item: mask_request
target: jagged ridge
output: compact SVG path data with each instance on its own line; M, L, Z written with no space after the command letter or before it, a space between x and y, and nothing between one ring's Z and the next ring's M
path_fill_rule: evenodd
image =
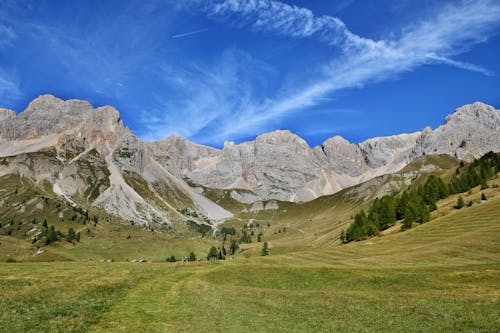
M447 154L462 160L477 157L491 150L500 152L500 118L498 110L479 102L461 107L445 119L446 123L434 130L427 128L421 132L369 139L359 144L353 144L338 136L326 140L321 147L310 148L304 140L289 131L277 131L260 135L255 141L238 144L227 142L222 150L196 144L182 138L174 136L152 143L142 142L124 126L117 111L109 106L94 108L87 101L73 100L64 101L50 95L43 95L31 102L26 110L17 116L13 111L0 109L0 156L20 156L27 153L53 150L51 172L26 171L24 175L38 182L47 181L53 184L53 192L72 202L97 206L123 218L141 223L168 223L178 215L177 208L193 209L213 220L220 220L230 217L230 213L202 195L202 187L229 190L233 199L245 203L274 199L294 202L307 201L336 192L380 175L396 172L423 155ZM19 171L19 164L11 157L6 165L0 166L0 176Z

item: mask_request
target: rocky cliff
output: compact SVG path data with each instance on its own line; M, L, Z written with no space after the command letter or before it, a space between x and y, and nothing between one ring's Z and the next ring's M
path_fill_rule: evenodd
M0 108L0 176L11 173L22 174L36 182L50 182L54 193L74 203L99 207L123 218L145 224L150 222L167 223L184 208L196 211L208 219L219 220L230 217L231 213L204 197L202 187L229 190L233 199L247 204L263 200L306 201L332 193L383 174L394 173L422 155L448 154L462 160L477 157L491 150L500 152L500 112L492 107L481 103L465 105L446 118L446 123L434 130L427 128L421 132L369 139L356 145L338 136L326 140L321 147L310 148L304 140L289 131L277 131L260 135L254 141L237 144L226 142L222 150L196 144L175 136L156 142L142 142L123 125L117 110L109 106L95 108L86 101L74 100L64 101L50 95L43 95L31 102L25 111L16 116L15 112Z
M16 116L13 112L6 110L0 111L0 156L2 160L0 167L0 176L12 173L19 173L38 184L51 183L53 193L78 206L92 206L101 208L128 221L132 221L142 224L153 222L161 224L169 224L173 216L179 215L177 209L188 208L196 211L208 218L218 220L232 216L229 212L196 193L183 181L173 176L152 157L142 142L124 127L117 110L109 106L94 108L87 101L73 100L64 101L50 95L43 95L31 102L25 111Z
M179 138L171 138L148 145L155 159L174 174L191 180L195 183L214 188L234 189L233 198L243 202L273 199L288 201L308 201L320 196L334 193L342 189L362 182L383 174L392 173L401 169L416 158L425 155L447 154L460 159L468 159L479 156L491 150L500 152L500 112L492 107L479 102L458 108L455 112L446 118L446 123L434 130L427 128L421 132L369 139L359 144L353 144L338 136L326 140L321 147L310 148L304 140L288 131L277 131L261 135L254 141L240 144L226 143L221 150L200 146Z

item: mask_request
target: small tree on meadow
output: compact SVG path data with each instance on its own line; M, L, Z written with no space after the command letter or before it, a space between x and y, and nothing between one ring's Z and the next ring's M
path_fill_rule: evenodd
M269 255L269 250L268 243L266 242L264 242L262 250L262 256L266 256Z
M230 250L232 255L236 254L236 252L239 248L239 243L236 239L232 239L230 245Z
M465 203L462 197L463 196L459 196L457 200L457 202L455 206L456 209L460 209L464 207L465 205Z
M481 201L486 201L487 199L484 193L482 193L481 196Z
M209 251L209 252L207 256L207 260L213 260L218 258L219 253L216 247L214 246L212 246Z
M193 262L196 261L196 257L194 253L195 252L191 252L189 256L189 261Z

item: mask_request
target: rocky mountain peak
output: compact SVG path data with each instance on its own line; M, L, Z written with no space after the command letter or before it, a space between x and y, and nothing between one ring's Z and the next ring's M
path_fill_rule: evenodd
M16 113L13 111L8 109L0 108L0 121L2 121L8 119L12 119L16 117Z
M237 144L227 141L222 150L197 144L178 136L171 136L158 142L142 142L123 126L118 111L110 106L94 108L89 102L77 100L64 101L51 95L43 95L34 100L25 111L17 116L10 110L0 110L0 154L7 156L54 146L62 153L70 148L77 152L95 150L107 158L106 163L119 165L122 170L130 170L149 179L157 179L159 174L168 174L180 181L188 178L190 183L210 188L232 190L236 199L248 203L260 200L270 200L307 201L323 195L327 195L377 176L398 171L412 161L424 155L448 154L459 159L478 157L491 150L500 152L500 112L489 106L479 102L463 106L446 118L446 123L434 130L426 128L421 132L374 138L357 144L338 136L326 140L321 147L310 148L306 141L288 130L280 130L259 135L255 140ZM18 144L16 140L24 141Z
M105 106L94 109L92 105L87 101L72 99L74 100L62 100L52 95L46 94L38 97L31 102L26 109L17 116L11 111L4 111L0 113L0 137L3 141L14 140L29 140L48 135L59 134L69 130L74 130L80 132L89 132L97 130L103 132L120 132L123 127L119 112L114 108L110 106Z
M460 107L456 109L454 113L446 117L446 124L457 124L466 122L470 122L479 123L490 128L495 129L499 129L500 114L492 106L485 104L481 102L477 102L465 105Z
M72 99L73 100L63 100L49 94L42 95L34 99L20 115L24 117L49 118L65 116L74 116L79 115L79 117L85 117L88 113L93 111L93 107L88 101Z
M337 135L324 141L323 146L324 147L340 147L347 146L351 144L349 141L342 137Z
M309 146L306 141L297 135L288 130L276 130L276 131L265 133L258 136L255 141L256 144L268 144L275 145L288 144L292 144L300 146L305 149L309 149Z

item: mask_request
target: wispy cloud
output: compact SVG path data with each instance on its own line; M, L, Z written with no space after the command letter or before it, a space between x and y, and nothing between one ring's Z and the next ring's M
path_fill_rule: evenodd
M189 36L194 35L205 32L209 30L208 28L203 28L205 29L201 29L188 32L179 34L174 34L176 35L171 36L171 38L178 38L185 37Z
M488 75L494 74L481 66L451 59L466 51L476 44L486 41L488 37L496 33L500 23L500 2L485 0L473 1L463 1L457 4L448 4L436 9L435 15L408 26L400 32L398 38L377 41L354 34L338 18L326 16L316 17L310 10L275 1L263 0L227 0L204 2L203 10L210 16L241 28L248 27L255 30L273 33L294 38L315 38L342 51L342 55L323 66L322 75L315 81L306 85L284 86L278 98L247 102L246 109L235 110L230 123L221 118L217 133L210 138L215 141L229 137L243 137L264 123L295 111L316 105L325 97L340 89L360 87L369 83L386 80L425 65L440 63Z
M21 92L19 86L19 82L5 71L0 68L0 101L4 103L7 102L13 101L17 99L21 96Z
M16 38L17 38L17 35L13 29L9 26L4 24L0 24L0 48L11 46L11 42Z
M352 33L340 19L330 16L315 16L311 10L277 1L267 0L227 0L225 1L205 1L202 7L208 15L217 19L225 20L242 28L246 26L258 31L269 32L296 38L301 38L314 37L332 45L341 46L345 48L362 45L368 46L372 46L377 43L367 38L363 38Z
M208 143L221 144L212 138L219 138L217 133L224 124L238 122L239 113L234 110L251 110L253 101L262 98L253 88L257 86L262 87L266 86L264 78L269 78L272 70L264 64L253 59L249 54L237 49L229 49L224 52L216 62L203 67L196 64L192 64L185 66L163 64L160 74L163 78L164 88L156 93L153 99L154 107L143 111L141 115L141 121L144 127L144 133L140 133L145 140L155 140L162 139L168 135L174 134L193 139L201 143Z

